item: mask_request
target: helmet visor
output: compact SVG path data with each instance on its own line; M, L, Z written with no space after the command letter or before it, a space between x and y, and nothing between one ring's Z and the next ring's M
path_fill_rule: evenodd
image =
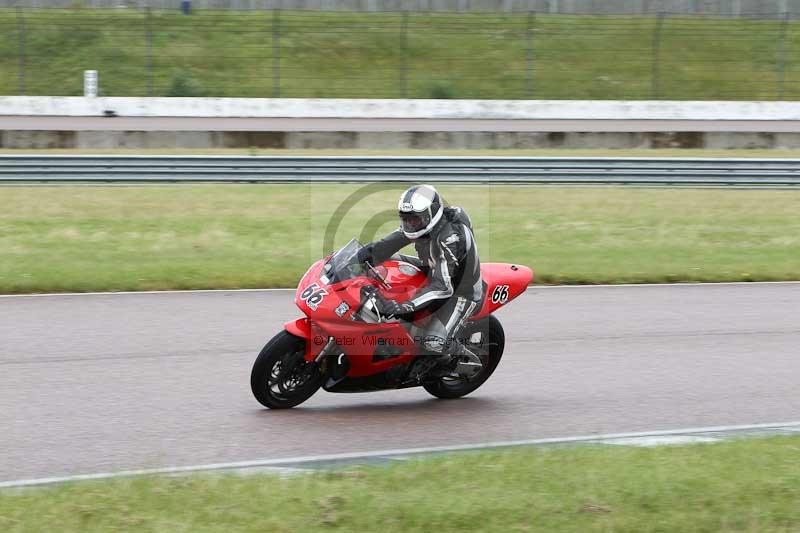
M400 212L399 214L403 231L410 233L415 233L424 229L427 227L430 221L430 215L426 212L420 213L410 212Z

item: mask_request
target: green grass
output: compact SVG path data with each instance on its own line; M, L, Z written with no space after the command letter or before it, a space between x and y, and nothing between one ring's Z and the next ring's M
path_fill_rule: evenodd
M800 24L768 20L667 16L659 27L657 16L584 16L538 13L530 19L527 14L410 13L404 25L402 13L281 12L277 20L272 11L198 11L185 17L176 10L147 12L133 9L23 9L0 9L0 94L17 94L20 89L20 49L24 49L24 91L32 95L81 95L83 69L98 69L103 96L149 95L164 96L315 97L565 99L796 99L800 97L800 65L791 54L800 44Z
M3 187L0 195L0 293L213 288L292 287L312 262L356 235L364 242L396 228L394 208L401 186L375 192L339 219L334 212L348 196L361 190L355 185L201 185L134 187ZM465 207L473 218L482 261L518 262L535 268L538 283L616 283L704 281L800 280L800 190L690 190L613 188L573 189L515 186L486 187L443 185L440 189L448 201ZM322 237L331 220L340 225L332 245L325 249Z
M0 491L0 526L7 533L27 531L232 531L292 532L297 531L514 531L571 532L602 531L641 532L790 531L800 530L800 437L780 437L672 447L640 448L591 446L574 448L530 448L505 451L460 454L384 467L362 467L347 471L314 474L282 479L270 476L199 476L176 478L146 478L80 483L21 492Z

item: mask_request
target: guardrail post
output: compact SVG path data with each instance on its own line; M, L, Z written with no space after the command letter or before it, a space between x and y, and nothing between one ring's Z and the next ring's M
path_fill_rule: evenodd
M534 11L529 11L527 17L526 40L526 68L525 72L526 84L526 96L528 99L532 99L534 95L534 28L536 12Z
M148 5L146 8L146 18L145 22L146 30L146 50L147 58L146 56L147 66L147 95L152 98L153 94L153 76L154 78L153 69L153 42L152 19L151 7Z
M663 25L665 13L660 11L657 16L653 35L652 44L651 82L651 99L660 99L661 95L661 85L660 78L661 74L660 55Z
M273 9L272 14L272 51L273 55L272 76L273 80L272 97L276 98L280 97L280 55L281 51L280 46L280 9Z
M23 9L19 4L16 8L16 16L18 39L18 91L19 95L26 95L25 72L25 21Z
M777 64L778 89L777 96L777 100L783 100L785 93L785 81L786 59L786 39L790 14L788 11L782 14L782 19L779 32L779 42Z
M401 98L407 98L408 74L409 51L408 46L408 31L409 15L408 11L403 11L402 14L401 28L400 45L401 54L400 67L400 90Z

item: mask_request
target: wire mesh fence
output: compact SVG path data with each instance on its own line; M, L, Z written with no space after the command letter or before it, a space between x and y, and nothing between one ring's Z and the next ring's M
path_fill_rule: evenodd
M545 13L578 14L638 14L664 12L688 14L725 15L742 15L768 17L785 12L800 13L800 0L0 0L0 7L14 7L18 5L40 8L58 7L115 8L120 6L145 8L178 9L184 1L199 9L223 9L244 10L267 9L376 12L385 11L484 12L522 12L535 11Z
M644 15L562 15L536 12L518 13L327 12L271 10L194 10L188 15L176 10L136 9L0 9L0 94L82 95L84 70L98 70L101 96L174 96L396 98L573 99L702 99L791 100L800 98L800 35L796 21L781 12L770 17L683 15L664 13Z

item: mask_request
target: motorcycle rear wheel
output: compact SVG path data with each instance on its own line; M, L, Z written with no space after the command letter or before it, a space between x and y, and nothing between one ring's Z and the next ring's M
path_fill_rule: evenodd
M309 399L321 386L323 378L316 363L305 361L304 357L306 340L291 334L285 330L274 336L260 352L254 364L251 375L251 389L256 399L263 405L272 409L282 409L294 407Z
M491 315L476 322L469 323L464 327L464 331L459 335L466 346L481 359L483 367L477 375L469 379L463 377L459 378L443 377L422 384L424 389L433 396L442 399L453 399L462 397L472 392L481 386L492 374L499 363L503 353L505 340L503 327L496 317ZM470 342L471 337L478 332L482 334L479 342Z

